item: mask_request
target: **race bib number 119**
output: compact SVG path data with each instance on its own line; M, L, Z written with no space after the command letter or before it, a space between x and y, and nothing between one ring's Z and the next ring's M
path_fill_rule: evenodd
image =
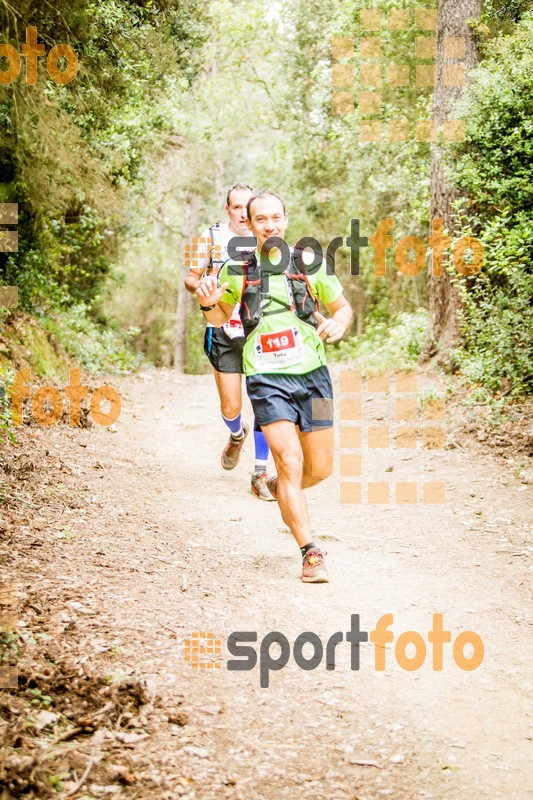
M304 358L304 352L303 345L300 340L300 334L297 328L291 328L279 332L259 335L256 350L259 363L264 366L282 366L300 363Z

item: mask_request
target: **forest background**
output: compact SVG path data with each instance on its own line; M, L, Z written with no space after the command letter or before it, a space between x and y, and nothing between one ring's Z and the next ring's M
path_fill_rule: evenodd
M19 203L18 231L18 253L0 252L0 284L18 286L19 308L0 310L0 377L9 382L16 368L27 362L37 377L65 379L65 356L90 373L124 373L146 364L206 372L208 365L202 351L203 322L183 288L184 244L215 220L224 220L225 188L237 180L274 189L284 198L290 213L289 241L311 234L325 245L337 236L348 236L352 217L360 220L361 234L370 237L381 219L394 219L394 241L411 234L427 242L433 212L442 208L446 229L454 241L467 234L480 238L486 255L482 272L472 277L459 275L451 260L438 287L426 268L415 278L399 274L390 249L385 277L375 274L371 248L361 250L361 275L350 275L350 251L345 245L337 252L336 269L354 309L354 327L348 339L333 350L333 358L351 358L365 369L405 368L431 358L467 386L472 402L498 403L530 393L533 375L532 336L532 292L533 20L530 2L490 0L481 7L475 0L443 0L439 8L438 41L458 19L467 35L470 58L466 85L451 98L441 87L383 87L382 108L372 119L407 118L412 132L406 142L360 141L358 107L360 76L356 61L362 9L375 5L387 20L391 11L413 8L404 0L385 0L381 3L310 0L233 2L229 0L67 1L58 6L47 0L0 1L1 38L21 51L27 25L34 25L47 49L68 42L79 57L79 72L71 83L62 86L51 81L40 58L37 85L27 85L24 74L0 89L0 203ZM339 115L333 106L332 44L337 37L354 38L354 111ZM444 118L464 119L464 142L420 141L412 133L415 119ZM381 32L382 59L416 68L412 14L409 30Z

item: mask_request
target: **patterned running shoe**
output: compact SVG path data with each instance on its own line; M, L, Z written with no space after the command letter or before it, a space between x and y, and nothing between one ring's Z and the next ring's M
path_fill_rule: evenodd
M313 548L307 551L303 560L301 580L307 583L326 583L330 581L324 560L324 554L319 548Z
M273 499L277 501L277 497L278 477L274 476L266 479L266 484L268 489Z
M243 423L243 433L241 439L236 439L231 435L221 455L221 465L226 470L231 470L236 467L240 458L242 448L249 431L249 426L245 423Z
M267 483L268 480L266 472L254 472L251 478L251 492L260 499L266 501L274 501L275 497L270 493Z

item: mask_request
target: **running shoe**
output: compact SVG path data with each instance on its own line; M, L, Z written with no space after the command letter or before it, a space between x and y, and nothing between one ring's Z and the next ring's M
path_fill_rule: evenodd
M277 493L278 477L274 476L266 479L266 484L268 489L273 498L273 499L277 501Z
M276 499L269 490L267 483L268 481L266 472L254 472L251 479L251 492L260 499L266 501L273 501Z
M241 439L236 439L231 435L221 455L221 465L226 470L231 470L236 467L240 458L242 448L249 431L249 426L245 423L243 423L243 433Z
M330 581L324 560L324 554L319 548L313 548L307 551L303 560L301 580L307 583L326 583Z

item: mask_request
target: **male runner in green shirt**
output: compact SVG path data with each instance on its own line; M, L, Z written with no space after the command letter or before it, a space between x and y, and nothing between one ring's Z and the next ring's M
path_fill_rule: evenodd
M211 275L200 285L196 293L206 319L218 327L231 317L233 307L242 300L241 317L249 331L243 351L243 362L248 393L258 422L266 437L277 467L277 477L270 479L269 488L278 501L283 518L300 547L303 560L301 577L304 582L328 582L323 552L311 541L311 530L303 489L318 483L330 474L333 464L333 435L332 384L326 364L324 342L339 341L351 325L352 311L342 292L342 287L335 275L328 273L325 262L305 275L310 297L322 301L331 315L328 320L316 311L317 327L297 316L293 282L273 266L267 252L272 242L264 244L273 237L283 239L288 221L283 201L272 192L262 191L252 196L247 205L248 225L257 239L257 249L252 263L255 273L268 277L268 289L262 282L259 304L261 310L252 323L258 322L251 332L245 321L249 303L255 302L253 293L243 296L247 266L239 261L227 261L217 279Z

